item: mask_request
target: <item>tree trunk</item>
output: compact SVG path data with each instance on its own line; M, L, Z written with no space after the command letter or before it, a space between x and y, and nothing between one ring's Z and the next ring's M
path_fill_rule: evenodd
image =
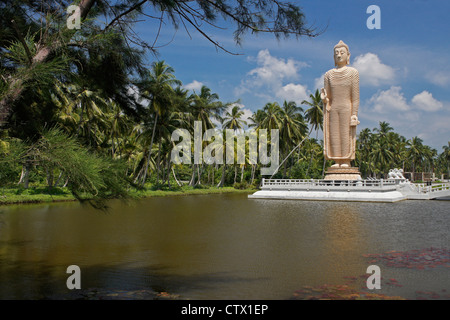
M171 165L170 162L169 155L167 155L167 182L169 189L170 187L170 169Z
M323 166L322 175L322 179L324 179L325 173L326 159L324 155Z
M29 176L31 169L31 164L28 162L26 162L25 165L25 171L23 179L24 188L27 189L28 189L29 185Z
M253 185L256 168L256 165L252 165L251 178L251 184Z
M157 124L158 116L158 115L156 112L154 128L153 129L151 141L148 152L148 157L145 169L142 180L142 186L146 185L145 184L146 179L148 171L149 164L151 159L151 153L153 145L154 137Z
M177 184L177 185L181 187L182 186L178 179L177 180L176 174L173 167L172 166L172 170L171 168L173 176Z
M195 183L201 185L201 176L203 169L203 165L200 167L198 164L197 167L197 178L198 176L197 183Z
M225 176L226 169L226 165L225 162L222 166L222 174L221 179L218 185L217 186L217 187L222 188L224 186Z
M54 185L55 189L57 187L63 174L63 172L61 171Z
M192 166L192 174L191 179L189 183L189 186L194 186L195 184L195 178L196 166L198 165L194 164Z
M53 185L53 181L54 179L53 174L53 170L46 167L45 169L46 171L47 179L47 183L48 187L52 187Z

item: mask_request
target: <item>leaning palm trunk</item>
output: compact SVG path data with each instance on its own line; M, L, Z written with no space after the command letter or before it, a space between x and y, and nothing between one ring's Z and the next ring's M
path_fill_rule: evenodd
M196 164L193 164L192 167L192 174L191 179L189 183L189 186L194 186L195 184L195 178Z
M153 145L154 138L157 124L158 116L158 115L156 112L155 122L153 130L152 135L150 146L148 152L148 158L146 164L145 170L142 179L142 186L146 185L145 184L146 179L148 171L148 169L151 157L151 153Z
M256 165L252 165L251 172L251 184L253 185L255 174L256 169Z
M63 172L61 171L54 185L55 189L57 187L59 183L61 178L62 178L63 174Z
M224 186L225 176L226 169L226 165L225 162L222 166L222 174L221 179L218 185L217 186L217 187L222 188Z
M198 178L196 184L202 185L201 184L201 175L203 170L203 166L199 167L201 166L197 165L197 176Z
M173 167L172 166L171 170L174 178L178 186L181 187L182 185L177 178L176 174Z
M278 166L274 172L271 176L270 178L271 178L276 174L278 170L290 156L297 148L301 146L301 145L305 140L308 136L306 136L296 147L291 150L291 151L287 156Z
M22 173L18 183L19 184L23 183L25 189L28 189L29 183L29 177L31 169L31 165L29 161L26 161L22 168Z

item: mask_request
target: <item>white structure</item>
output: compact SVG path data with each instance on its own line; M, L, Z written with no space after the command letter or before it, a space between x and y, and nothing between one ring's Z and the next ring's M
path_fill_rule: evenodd
M430 186L423 184L414 184L403 178L399 178L396 174L396 178L375 180L345 180L337 181L308 179L310 180L290 179L263 179L261 189L248 197L254 199L280 199L313 200L352 201L375 202L394 202L411 199L423 200L450 196L450 183Z

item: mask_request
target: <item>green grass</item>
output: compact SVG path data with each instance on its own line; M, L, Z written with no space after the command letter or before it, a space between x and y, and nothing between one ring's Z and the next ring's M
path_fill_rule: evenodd
M14 188L0 188L0 204L40 203L64 201L76 201L75 197L70 192L67 188L55 188L49 189L46 187L31 187L27 189L20 187L16 187ZM172 196L195 195L230 193L252 193L256 191L255 189L236 189L232 187L225 187L221 188L213 187L193 187L187 186L170 188L165 187L158 189L151 185L147 185L145 189L141 190L133 190L130 192L132 198L136 198L138 199L151 197Z
M19 187L14 188L0 188L0 204L34 203L50 202L61 201L72 201L76 200L67 188L54 188L51 190L45 187L33 187L26 189Z

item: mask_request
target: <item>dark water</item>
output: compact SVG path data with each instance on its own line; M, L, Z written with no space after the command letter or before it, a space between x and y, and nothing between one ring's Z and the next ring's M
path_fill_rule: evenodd
M248 199L246 195L216 195L150 198L129 205L112 201L110 211L105 213L74 203L10 206L0 207L0 299L39 299L68 293L66 267L74 264L81 267L81 288L98 288L116 290L130 290L146 288L173 293L188 299L290 299L294 291L302 287L344 283L346 277L360 277L371 263L363 255L391 251L421 250L428 247L450 249L450 201L405 201L393 204L375 203L264 200ZM377 293L415 299L418 291L450 292L450 267L442 266L423 270L391 267L380 264L382 278L395 278L402 286L383 286ZM355 284L361 288L366 283L363 279Z

